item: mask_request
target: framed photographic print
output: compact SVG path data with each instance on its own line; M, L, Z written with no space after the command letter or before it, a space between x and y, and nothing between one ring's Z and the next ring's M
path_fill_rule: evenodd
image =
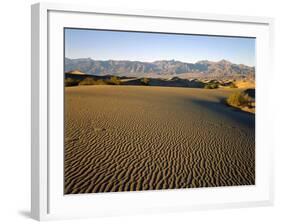
M273 179L272 158L272 149L270 137L270 109L267 105L269 81L266 77L272 73L273 20L269 18L205 14L197 13L112 9L98 9L94 7L39 3L32 6L32 197L32 217L39 220L66 218L107 216L142 213L182 211L193 209L257 206L272 204L273 196L272 183Z

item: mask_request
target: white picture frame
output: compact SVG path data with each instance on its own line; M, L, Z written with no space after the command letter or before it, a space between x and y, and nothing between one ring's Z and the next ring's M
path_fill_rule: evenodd
M262 206L273 204L273 155L270 137L270 109L267 104L268 91L270 87L269 82L262 74L267 73L273 74L272 70L273 28L274 20L270 18L210 14L183 12L115 9L103 9L92 6L87 6L41 3L32 5L32 122L31 175L32 179L31 186L31 213L33 218L40 220L107 216L146 213L183 211L195 209L207 209L237 207ZM215 35L250 36L257 37L256 74L257 89L256 138L256 185L252 186L172 190L164 191L129 192L119 193L71 195L64 196L62 188L63 176L61 172L63 165L63 147L62 143L63 129L61 125L63 121L63 70L62 48L63 39L62 27L95 28L122 30L173 32L180 32L182 25L189 25L181 32Z

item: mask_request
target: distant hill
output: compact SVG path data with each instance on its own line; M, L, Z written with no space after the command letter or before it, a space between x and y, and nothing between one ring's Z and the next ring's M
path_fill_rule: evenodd
M75 74L80 73L80 75L85 74L102 76L107 75L125 76L136 77L140 77L149 75L152 76L163 76L167 75L178 76L184 75L185 76L220 77L224 77L233 76L231 77L239 76L254 77L255 73L255 68L241 64L235 64L225 60L214 62L205 60L199 61L195 63L189 63L173 60L161 60L152 62L128 61L106 60L108 61L94 60L90 58L85 58L73 59L65 58L65 72Z

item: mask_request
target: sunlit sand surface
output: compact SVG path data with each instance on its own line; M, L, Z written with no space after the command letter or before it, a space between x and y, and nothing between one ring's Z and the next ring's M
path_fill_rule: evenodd
M216 89L212 90L189 88L138 86L122 86L98 85L94 86L65 87L65 194L148 190L186 188L250 185L255 185L255 115L243 112L227 106L220 102L236 90L226 89Z

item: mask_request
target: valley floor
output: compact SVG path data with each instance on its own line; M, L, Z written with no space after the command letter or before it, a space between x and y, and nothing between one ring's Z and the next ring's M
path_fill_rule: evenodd
M98 85L94 86L78 86L65 88L65 190L66 194L164 189L249 185L255 185L255 115L239 111L225 105L221 101L231 94L236 89L218 89L214 90L166 87L126 86Z

